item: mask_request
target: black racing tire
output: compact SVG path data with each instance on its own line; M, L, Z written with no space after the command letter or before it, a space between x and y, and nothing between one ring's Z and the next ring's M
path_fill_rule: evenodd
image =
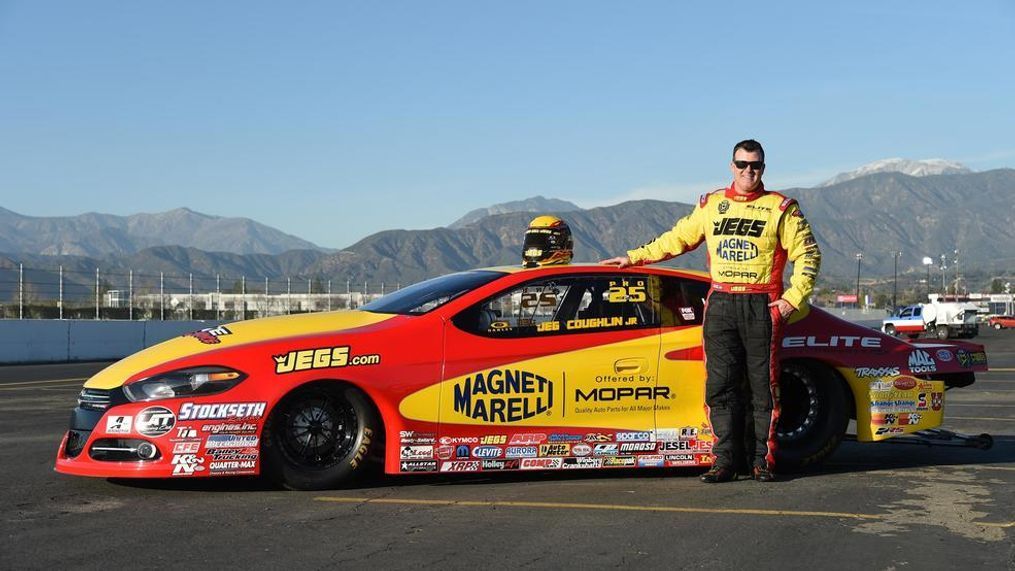
M884 331L887 335L894 336L896 335L896 330L893 324L887 324L884 329Z
M314 384L297 390L285 396L273 410L264 428L262 440L262 473L274 483L291 490L319 490L340 487L365 474L382 443L383 434L378 413L366 396L355 388L340 385Z
M791 361L783 364L780 377L780 414L776 427L775 467L780 471L798 471L819 465L837 449L845 434L851 415L852 398L847 385L831 368L816 362Z
M949 331L948 326L944 325L938 325L935 331L937 339L942 340L947 340L949 337Z

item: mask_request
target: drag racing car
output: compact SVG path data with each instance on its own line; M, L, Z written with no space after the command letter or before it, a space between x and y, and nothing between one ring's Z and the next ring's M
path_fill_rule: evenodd
M57 455L55 469L64 474L127 478L172 478L261 474L291 489L320 489L340 486L378 462L388 474L708 466L714 439L705 410L702 322L709 281L705 273L657 267L618 268L598 265L560 265L527 269L508 267L467 271L428 280L392 293L356 310L274 317L217 325L163 342L110 365L86 381ZM982 346L964 342L909 343L837 318L817 308L804 308L790 317L781 346L781 412L777 425L777 465L781 469L817 465L837 448L853 418L858 441L878 441L941 426L947 389L969 385L988 366Z

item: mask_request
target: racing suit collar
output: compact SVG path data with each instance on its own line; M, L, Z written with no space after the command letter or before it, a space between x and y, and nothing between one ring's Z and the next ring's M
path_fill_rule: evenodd
M758 187L752 192L748 194L741 194L737 192L733 183L732 182L725 191L725 197L738 202L747 202L755 200L766 193L763 182L759 182Z

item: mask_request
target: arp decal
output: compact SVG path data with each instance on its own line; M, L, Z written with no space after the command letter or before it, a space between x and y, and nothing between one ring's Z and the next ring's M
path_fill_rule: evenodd
M312 349L295 350L281 355L273 356L276 374L284 374L314 369L337 368L349 366L361 366L376 365L382 363L380 354L350 355L350 346L337 346Z

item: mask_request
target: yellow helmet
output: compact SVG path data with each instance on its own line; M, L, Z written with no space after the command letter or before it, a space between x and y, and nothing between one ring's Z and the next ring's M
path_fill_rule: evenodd
M532 267L570 263L573 256L573 239L569 227L565 221L558 217L550 215L543 215L537 217L530 222L525 234L523 249L523 267Z

